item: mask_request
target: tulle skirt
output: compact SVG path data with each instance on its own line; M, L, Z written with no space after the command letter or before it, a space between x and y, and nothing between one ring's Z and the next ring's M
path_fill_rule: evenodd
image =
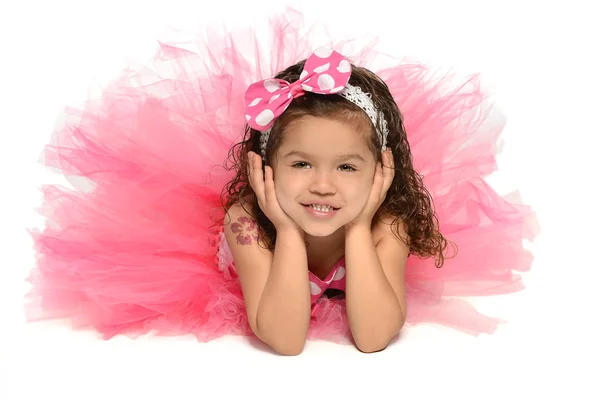
M75 328L93 329L107 339L119 334L194 335L203 342L225 335L251 335L241 289L220 227L222 187L234 176L225 164L231 146L241 140L245 125L243 95L249 83L266 78L309 55L313 49L299 29L300 23L281 17L271 20L272 46L266 53L246 33L212 36L208 42L198 41L194 50L185 45L160 43L152 61L142 67L127 69L81 107L66 109L44 153L44 163L67 177L72 187L43 186L44 201L40 210L48 221L43 229L32 231L38 263L30 274L31 290L27 296L26 311L29 320L68 319ZM433 260L410 256L406 269L408 324L435 323L472 334L493 333L502 319L482 314L461 297L508 294L525 288L519 273L529 271L533 259L522 243L538 234L535 213L520 201L517 193L505 197L497 193L484 179L496 170L497 143L504 124L488 103L476 75L459 80L453 75L435 76L425 65L401 62L373 71L386 81L403 114L414 162L434 200L442 234L458 246L458 254L436 269ZM322 299L314 306L309 338L342 341L350 337L343 299ZM368 49L355 54L344 54L358 65L369 67L376 51ZM337 50L343 44L330 43Z

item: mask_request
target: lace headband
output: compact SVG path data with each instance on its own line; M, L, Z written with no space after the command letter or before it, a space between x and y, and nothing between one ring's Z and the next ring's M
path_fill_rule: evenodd
M246 110L246 119L249 126L261 132L261 154L264 160L266 156L266 149L272 127L276 118L280 116L289 106L293 100L309 92L320 94L337 94L347 99L362 109L369 117L376 129L383 152L386 148L388 132L387 122L381 113L376 108L369 93L364 93L360 87L350 85L348 81L351 75L351 65L345 57L335 51L327 50L318 50L307 59L302 72L298 80L292 83L279 79L271 78L251 84L245 94ZM380 122L378 127L378 116Z

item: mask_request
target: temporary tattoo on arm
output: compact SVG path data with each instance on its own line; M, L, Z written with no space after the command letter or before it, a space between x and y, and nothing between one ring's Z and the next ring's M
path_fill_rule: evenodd
M250 245L254 242L258 242L258 227L255 219L243 216L237 219L237 222L231 223L231 230L236 236L236 240L238 244L243 245Z

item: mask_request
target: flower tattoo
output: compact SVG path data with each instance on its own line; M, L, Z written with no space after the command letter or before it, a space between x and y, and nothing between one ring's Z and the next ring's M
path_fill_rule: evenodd
M237 221L231 224L231 231L236 234L236 240L238 244L243 245L251 245L253 241L258 241L258 231L257 224L255 220L248 217L243 216L238 218Z

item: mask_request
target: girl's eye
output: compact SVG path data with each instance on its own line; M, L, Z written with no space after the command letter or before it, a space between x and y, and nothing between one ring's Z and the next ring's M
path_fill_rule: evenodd
M298 162L292 165L294 166L292 167L297 168L305 168L309 167L308 163L304 162Z
M340 166L340 169L344 171L356 171L356 169L349 165L348 165L345 164Z

